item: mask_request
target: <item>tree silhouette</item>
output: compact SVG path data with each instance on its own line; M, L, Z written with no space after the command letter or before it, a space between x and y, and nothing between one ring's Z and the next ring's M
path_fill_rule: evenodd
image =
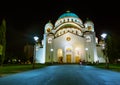
M106 68L109 68L109 63L114 63L116 59L120 58L119 57L119 51L120 51L118 47L120 46L116 37L114 34L108 34L105 40L105 50L104 48L103 53L106 57L105 56L106 64Z
M1 64L2 67L5 57L6 45L6 22L4 18L2 21L2 23L0 27L0 44L3 48L2 49L1 60L0 58L1 62L0 64Z

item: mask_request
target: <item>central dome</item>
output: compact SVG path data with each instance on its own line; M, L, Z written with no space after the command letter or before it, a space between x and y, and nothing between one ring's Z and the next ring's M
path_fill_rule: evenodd
M69 11L65 11L67 12L63 14L57 19L65 18L66 17L70 17L79 18L76 14Z

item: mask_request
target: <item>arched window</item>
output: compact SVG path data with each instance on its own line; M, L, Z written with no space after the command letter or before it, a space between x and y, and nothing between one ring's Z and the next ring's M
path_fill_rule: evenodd
M62 22L63 21L60 21L60 25Z
M69 22L69 19L66 20Z
M74 21L77 22L77 20Z
M70 20L73 22L73 19Z
M52 38L48 38L48 43L52 43Z
M91 42L91 37L90 36L86 36L86 42Z
M76 29L76 34L78 34L78 31Z
M58 57L62 57L63 55L62 49L58 49L57 53Z
M65 22L65 19L62 21Z

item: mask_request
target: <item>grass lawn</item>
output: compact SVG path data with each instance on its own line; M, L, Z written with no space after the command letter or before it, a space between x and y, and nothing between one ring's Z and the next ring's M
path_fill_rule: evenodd
M109 64L109 69L107 70L110 70L120 72L120 64ZM97 65L92 65L99 68L107 69L105 67L105 64L95 64Z
M12 74L13 74L26 71L32 70L41 68L51 65L49 64L35 64L35 68L33 69L32 66L34 65L30 64L14 64L16 65L10 64L12 65L5 65L2 67L0 67L0 77L5 76ZM120 64L109 64L109 69L107 70L110 70L120 72ZM93 64L91 65L99 68L106 69L105 66L105 64Z
M16 73L27 71L29 70L33 70L32 66L34 65L30 64L16 64L18 65L14 64L16 65L5 65L2 67L0 67L0 76L4 76ZM35 64L35 68L34 69L42 68L47 66L49 65L43 64Z

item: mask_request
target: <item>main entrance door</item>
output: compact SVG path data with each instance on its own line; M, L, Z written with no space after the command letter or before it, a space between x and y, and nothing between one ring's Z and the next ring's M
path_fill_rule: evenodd
M75 58L75 62L78 63L80 62L80 60L79 56L76 56Z
M72 58L72 47L71 46L67 46L66 49L66 63L71 63L72 59L71 56Z
M71 63L71 56L72 55L68 54L66 56L66 61L67 63Z

